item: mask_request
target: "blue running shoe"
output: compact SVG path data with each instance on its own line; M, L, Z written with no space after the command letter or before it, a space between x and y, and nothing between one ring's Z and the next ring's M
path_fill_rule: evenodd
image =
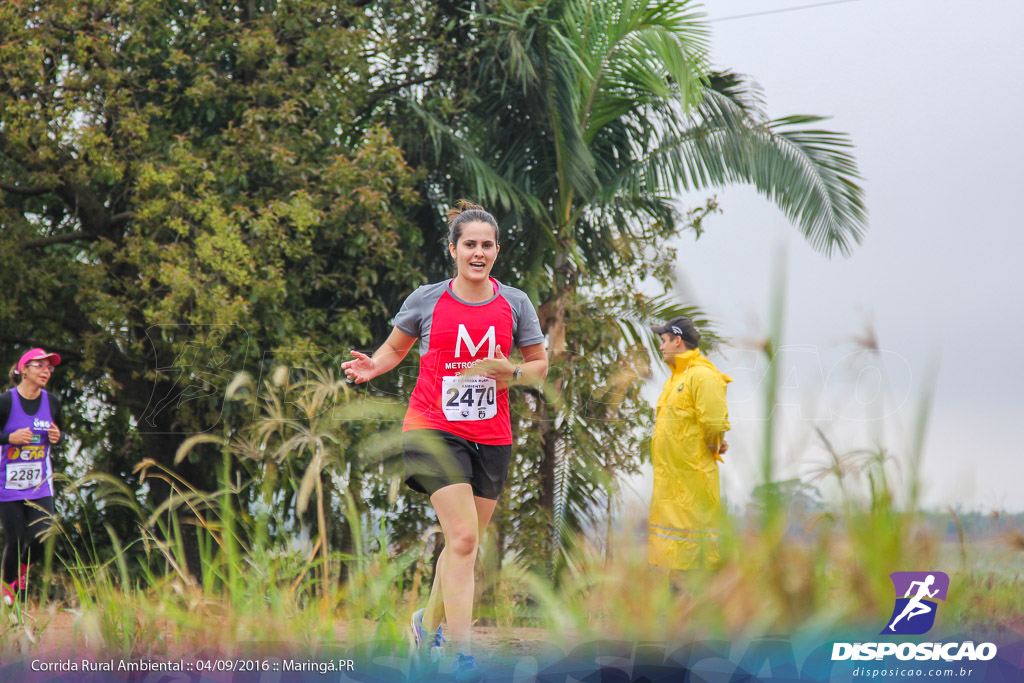
M418 651L425 647L429 648L430 658L432 662L436 662L443 658L443 645L447 642L442 635L442 627L439 626L433 638L429 644L426 643L426 637L423 621L422 622L425 608L416 611L412 616L411 621L411 629L413 636L414 646Z
M474 656L462 653L457 653L457 657L454 664L452 673L455 683L476 683L482 679L482 673L475 663Z

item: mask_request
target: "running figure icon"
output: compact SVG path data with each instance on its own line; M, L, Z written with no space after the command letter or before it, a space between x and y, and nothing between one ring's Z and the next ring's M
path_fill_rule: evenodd
M930 598L934 597L939 591L938 587L933 591L928 591L935 581L935 576L930 574L922 581L917 581L911 582L903 598L911 597L910 596L917 586L917 592L909 601L903 610L889 625L889 630L895 632L895 624L905 617L909 620L918 615L926 614L933 611L933 606L922 601L925 597Z

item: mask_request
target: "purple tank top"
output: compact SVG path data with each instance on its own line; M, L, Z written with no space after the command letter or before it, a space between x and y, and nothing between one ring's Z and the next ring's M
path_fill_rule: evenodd
M52 424L49 399L46 390L41 391L40 407L35 415L26 414L21 403L21 398L16 388L12 388L11 412L6 423L2 428L3 433L9 434L26 427L32 430L33 437L31 443L23 445L4 444L0 450L0 501L27 500L36 499L52 495L51 480L50 444L47 431Z

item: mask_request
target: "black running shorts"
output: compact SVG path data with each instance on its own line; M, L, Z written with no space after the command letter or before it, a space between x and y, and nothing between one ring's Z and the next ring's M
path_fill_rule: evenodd
M469 483L475 496L495 500L499 497L506 479L511 456L511 445L489 445L476 443L441 430L419 429L406 432L403 439L403 457L406 470L406 483L412 489L429 495L446 486L459 483Z

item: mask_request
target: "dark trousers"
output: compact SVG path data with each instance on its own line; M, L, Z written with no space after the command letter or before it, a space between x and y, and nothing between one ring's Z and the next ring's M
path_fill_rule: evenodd
M52 525L52 518L54 511L53 496L47 496L29 501L21 500L0 502L0 521L5 537L5 542L0 569L0 580L10 584L17 581L20 571L19 564L39 560L43 553L43 540Z

